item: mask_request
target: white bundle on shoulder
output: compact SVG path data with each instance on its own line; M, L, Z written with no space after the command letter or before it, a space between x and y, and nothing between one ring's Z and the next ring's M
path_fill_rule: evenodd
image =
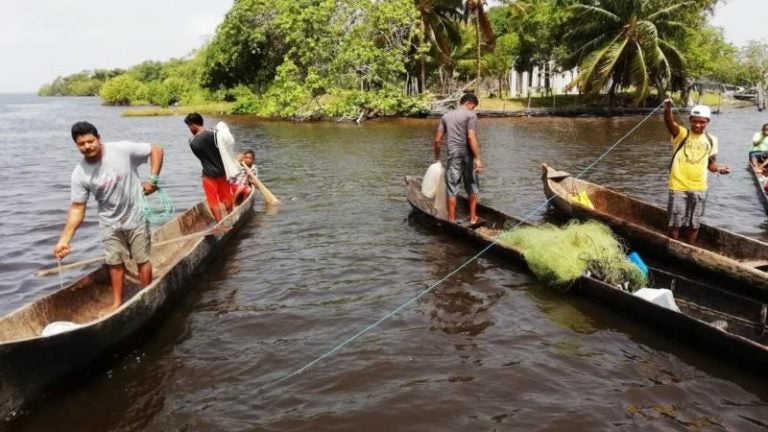
M439 161L430 165L424 176L421 187L422 194L428 198L434 198L437 192L439 184L443 181L444 169Z
M236 159L234 151L234 146L235 140L228 127L224 122L218 122L214 130L216 143L222 158L227 178L232 179L236 178L240 172L240 165Z

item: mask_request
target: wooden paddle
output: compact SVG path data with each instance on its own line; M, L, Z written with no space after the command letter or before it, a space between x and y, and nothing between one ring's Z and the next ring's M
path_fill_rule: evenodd
M246 166L244 163L240 162L241 166L245 168L246 172L255 185L256 185L262 194L263 198L267 204L272 205L277 204L280 202L258 178L252 171L250 167Z
M104 256L99 257L95 257L69 264L36 271L35 276L40 277L47 276L62 271L104 261ZM209 230L198 232L159 242L152 245L153 247L157 247L199 237L204 237L209 235L218 234L228 231L231 227L224 227L215 227Z

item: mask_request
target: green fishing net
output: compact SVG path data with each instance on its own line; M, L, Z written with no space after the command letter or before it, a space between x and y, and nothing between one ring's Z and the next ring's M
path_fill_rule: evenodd
M527 227L518 227L505 233L500 241L521 250L529 267L538 278L546 283L566 290L587 270L595 277L610 284L625 287L633 291L647 285L647 278L640 269L627 259L625 247L607 226L595 221L580 222L573 221L562 227L550 224Z

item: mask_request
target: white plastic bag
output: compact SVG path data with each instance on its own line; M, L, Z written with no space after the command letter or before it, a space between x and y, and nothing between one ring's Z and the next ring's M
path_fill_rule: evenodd
M675 304L674 296L671 290L667 289L641 288L632 294L663 307L680 313L679 307Z
M430 165L424 176L421 187L422 194L428 198L434 198L438 188L438 185L443 181L444 169L439 161Z
M49 323L43 330L41 334L43 337L52 336L61 333L77 329L83 326L82 324L78 324L73 322L65 321L54 321L56 322Z
M218 122L214 130L215 134L216 144L219 149L225 169L226 175L228 179L233 179L239 175L240 171L240 165L235 157L234 150L234 143L235 141L227 125L223 122Z

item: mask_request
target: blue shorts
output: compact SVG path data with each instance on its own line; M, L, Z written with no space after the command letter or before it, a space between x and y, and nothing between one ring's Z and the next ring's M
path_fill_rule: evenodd
M758 151L750 151L749 154L749 159L750 161L755 160L759 162L765 161L768 157L768 152Z
M465 190L468 195L479 193L479 183L476 171L474 169L474 158L469 155L464 157L452 158L447 159L446 176L445 174L447 196L456 196L458 192L459 183L463 180Z

